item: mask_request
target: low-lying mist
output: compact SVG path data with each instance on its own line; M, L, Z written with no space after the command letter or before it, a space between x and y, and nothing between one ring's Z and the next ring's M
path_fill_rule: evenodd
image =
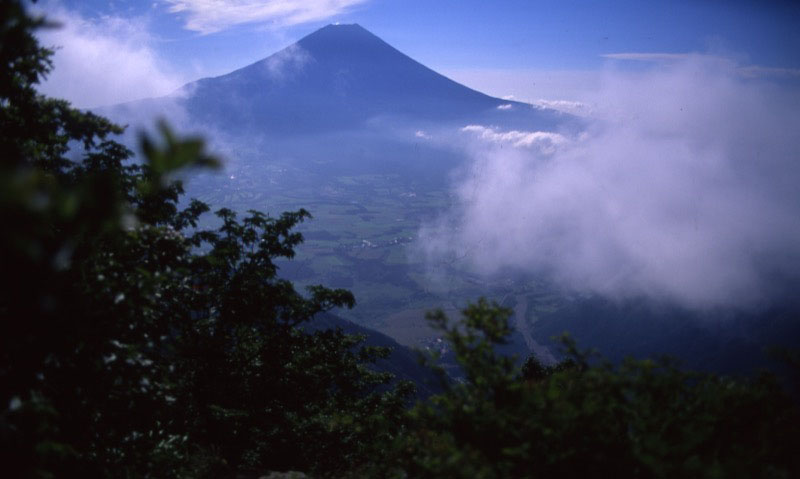
M800 271L800 110L797 80L767 79L728 60L696 54L634 72L609 69L598 88L588 128L579 135L560 135L556 132L503 131L491 125L466 125L462 132L471 161L454 180L455 206L436 222L425 225L420 233L422 248L432 263L457 259L486 275L509 268L548 276L564 287L618 299L646 297L699 309L726 307L750 309L777 301Z

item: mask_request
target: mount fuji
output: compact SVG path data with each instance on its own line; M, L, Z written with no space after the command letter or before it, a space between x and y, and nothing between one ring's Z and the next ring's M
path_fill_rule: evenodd
M168 115L177 106L187 122L230 134L293 136L401 125L415 128L472 123L489 124L512 128L536 129L551 128L563 122L568 116L555 111L537 108L528 104L495 98L466 87L418 63L357 24L323 27L271 56L227 74L190 83L167 97L138 101L116 106L103 112L120 119L150 115Z

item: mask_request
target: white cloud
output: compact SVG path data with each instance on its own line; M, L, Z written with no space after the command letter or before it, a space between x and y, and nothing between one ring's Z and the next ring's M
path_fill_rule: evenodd
M58 47L54 56L54 70L40 87L40 91L48 95L66 99L79 107L92 107L163 95L175 90L184 81L179 75L170 72L153 48L154 40L149 32L146 19L105 16L95 20L85 19L75 12L52 3L45 6L45 15L61 24L61 28L41 30L38 35L43 45Z
M598 87L596 114L582 138L563 143L549 155L534 148L486 147L501 141L513 143L527 136L525 132L502 132L475 124L466 129L484 141L468 147L473 161L455 188L457 207L419 233L433 266L440 261L462 261L479 272L490 274L509 268L550 276L565 287L621 298L646 296L700 308L760 306L781 297L792 282L800 280L800 136L800 92L796 86L742 78L736 65L690 56L635 75L609 71Z
M666 62L685 60L690 57L690 54L682 53L646 53L630 52L628 53L610 53L601 55L601 57L616 60L645 61L643 62Z
M488 143L501 144L508 144L517 148L528 148L535 149L541 153L546 154L552 154L560 146L567 142L566 138L558 133L538 131L519 131L515 130L507 131L501 131L497 129L480 125L469 125L462 128L461 131L475 134L480 139Z
M705 63L717 63L726 68L730 68L743 77L749 78L766 77L789 78L796 79L800 78L800 69L773 67L768 67L757 65L739 65L731 59L719 56L695 54L691 53L646 53L630 52L628 53L612 53L600 55L602 57L613 60L650 62L653 63L664 63L684 61L695 61L702 58Z
M275 81L283 81L287 80L297 73L303 70L307 64L313 61L312 56L304 49L297 44L293 44L275 54L268 57L264 63L268 73Z
M509 110L513 108L513 105L511 104L500 104L502 105L498 105L497 109L502 110Z
M498 98L528 103L532 103L541 98L574 101L586 103L595 96L598 85L602 78L602 71L555 71L516 69L512 70L494 69L460 69L458 70L445 70L441 72L456 81L477 90Z
M415 137L417 138L426 139L431 139L432 137L422 130L417 130L415 133Z
M184 16L186 29L206 34L217 32L241 24L270 22L281 25L292 25L321 20L337 15L358 4L363 3L368 0L163 0L170 5L170 11Z
M530 102L535 106L541 108L552 109L578 116L590 116L593 110L585 103L577 101L563 100L555 100L540 99Z

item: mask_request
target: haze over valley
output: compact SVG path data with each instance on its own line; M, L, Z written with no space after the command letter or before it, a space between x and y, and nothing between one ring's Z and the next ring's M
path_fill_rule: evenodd
M563 88L572 98L497 98L456 82L404 54L356 22L323 26L260 60L225 73L189 82L164 95L94 109L129 127L125 138L135 148L137 135L163 117L179 131L201 133L224 162L224 171L186 175L188 196L242 213L255 208L272 214L306 207L314 217L299 228L306 240L295 259L281 264L282 274L300 285L322 284L353 290L359 306L336 314L389 335L409 347L426 346L437 338L424 321L424 311L439 307L454 312L481 295L515 309L517 331L511 351L523 357L536 351L550 360L559 353L551 338L564 331L614 357L671 352L697 365L726 370L762 364L765 344L794 342L798 335L796 290L800 263L800 168L797 161L800 98L796 70L763 67L717 51L677 53L602 53L602 67L593 73L561 75L566 86L582 78L581 88Z

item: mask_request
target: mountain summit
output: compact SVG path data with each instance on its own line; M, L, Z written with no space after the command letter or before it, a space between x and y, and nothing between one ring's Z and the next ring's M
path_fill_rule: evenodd
M203 79L185 86L182 90L184 105L192 118L205 123L209 122L225 129L247 125L258 130L282 134L357 129L374 118L416 121L474 121L499 116L498 107L510 102L488 96L457 83L413 60L357 24L344 25L329 25L312 33L286 48L262 60L222 76ZM524 117L530 120L536 117L540 120L551 113L533 110L529 105L517 103L518 110L526 110ZM508 120L515 117L515 112L502 112Z

